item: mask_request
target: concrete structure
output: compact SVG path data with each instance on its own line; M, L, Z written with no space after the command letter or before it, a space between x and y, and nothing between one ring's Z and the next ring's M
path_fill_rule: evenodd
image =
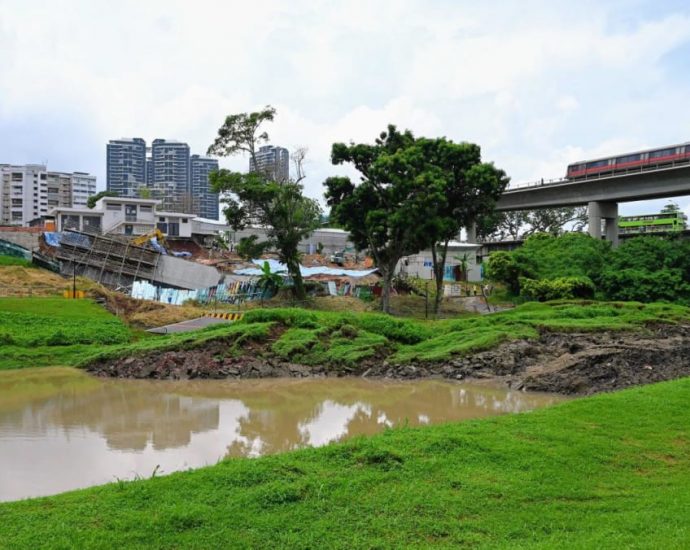
M256 154L256 162L250 157L249 172L261 172L267 177L277 182L287 182L289 179L289 151L281 147L269 145L262 146Z
M102 197L96 204L95 209L57 207L49 213L55 220L56 231L62 231L70 229L91 233L115 234L136 236L145 234L157 228L168 237L191 237L193 214L162 211L158 210L161 201L150 199L139 199L115 197Z
M152 281L152 282L179 288L190 289L206 288L217 285L220 281L222 277L221 273L214 267L197 263L192 261L170 256L160 255Z
M498 201L497 210L502 211L524 210L587 205L589 212L589 233L599 239L602 235L602 223L605 223L603 234L615 245L618 241L617 219L618 215L617 204L623 202L675 197L690 194L690 163L686 160L661 167L632 169L618 173L605 175L596 175L574 180L559 180L506 190ZM473 234L471 227L468 231L468 241L472 242Z
M31 222L46 215L49 209L56 207L86 206L87 197L96 194L96 177L83 172L68 173L48 171L46 165L31 164L27 165L0 165L0 224L28 226Z
M209 177L210 173L218 170L219 165L217 159L192 155L190 159L190 191L192 198L192 205L191 212L202 218L217 220L219 219L219 194L211 192Z
M0 227L0 240L7 241L27 249L30 250L37 250L39 246L39 238L43 230L42 228L22 227Z
M479 281L483 278L480 265L477 261L477 253L482 245L453 241L449 243L444 280L455 280L454 275L456 266L460 265L460 261L454 257L467 254L468 281ZM405 257L401 260L396 268L396 272L402 275L427 280L434 280L433 267L433 261L431 251L427 250L410 256Z
M111 140L107 145L107 164L106 189L115 193L119 196L133 198L137 196L138 189L146 184L146 142L141 138L123 138L119 140Z

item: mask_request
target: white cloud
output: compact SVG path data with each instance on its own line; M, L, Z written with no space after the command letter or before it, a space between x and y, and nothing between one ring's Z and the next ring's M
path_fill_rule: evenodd
M104 187L105 142L120 136L163 137L188 141L195 152L204 153L226 114L252 110L271 103L279 109L276 121L267 128L275 144L309 147L307 191L313 197L321 196L321 181L333 173L350 173L347 168L330 166L329 155L333 141L371 141L389 122L422 134L474 141L482 145L484 156L508 171L514 182L562 176L568 161L685 140L690 117L676 107L687 103L690 81L666 66L666 56L690 42L690 13L641 2L634 11L621 11L619 3L503 2L500 8L447 1L396 0L326 3L269 1L258 3L185 0L100 2L81 0L29 4L20 0L0 0L0 162L24 162L46 158L63 169L95 171ZM223 159L225 166L245 167L246 158Z

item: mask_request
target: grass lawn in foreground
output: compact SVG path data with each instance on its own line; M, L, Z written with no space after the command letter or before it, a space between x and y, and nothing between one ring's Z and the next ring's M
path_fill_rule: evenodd
M85 355L92 354L108 345L125 343L132 340L132 332L120 320L92 301L83 299L73 300L57 297L27 297L23 298L0 298L0 343L2 350L0 357L0 369L30 367L50 365L74 365Z
M347 548L459 547L524 548L684 548L690 539L690 379L684 379L578 400L524 414L433 427L393 429L377 436L258 459L232 459L205 469L146 480L113 484L52 497L0 505L0 545L9 548Z

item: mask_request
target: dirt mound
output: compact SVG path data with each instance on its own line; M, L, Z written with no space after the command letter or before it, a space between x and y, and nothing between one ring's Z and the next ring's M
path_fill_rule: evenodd
M491 379L501 381L513 388L576 395L585 395L678 378L690 375L690 326L661 326L646 331L563 334L544 333L537 341L516 341L503 344L494 349L440 363L392 365L383 360L368 360L352 367L322 366L307 366L290 363L273 356L265 350L245 349L242 357L225 357L229 342L215 341L194 349L159 352L92 364L89 370L97 375L133 378L243 378L337 376L355 375L373 377L408 379L431 377L457 379Z
M207 313L203 309L191 306L176 306L152 301L135 299L123 294L109 290L99 285L90 290L89 294L102 303L107 310L121 318L128 324L133 327L146 329L179 322L200 317Z

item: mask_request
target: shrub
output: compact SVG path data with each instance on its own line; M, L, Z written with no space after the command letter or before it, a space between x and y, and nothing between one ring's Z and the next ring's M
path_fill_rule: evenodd
M541 301L582 298L590 298L594 297L595 285L588 277L581 277L564 277L538 280L522 278L520 281L521 291L522 295L530 299Z

